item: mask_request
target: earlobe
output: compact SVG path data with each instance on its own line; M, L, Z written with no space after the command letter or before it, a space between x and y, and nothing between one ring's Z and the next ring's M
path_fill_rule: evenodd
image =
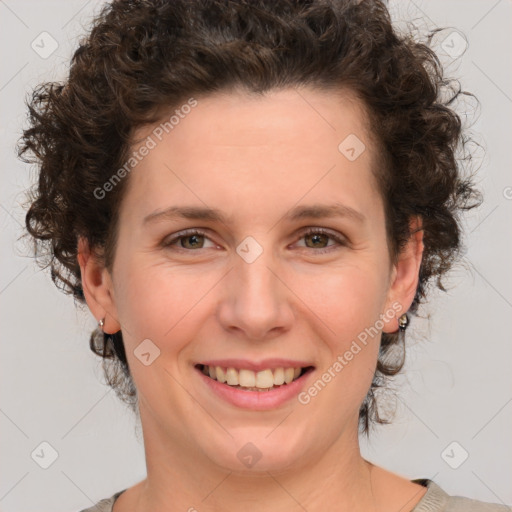
M87 304L91 312L100 323L101 319L105 323L101 326L104 332L111 334L119 331L120 327L114 297L112 282L110 275L103 263L90 249L88 241L84 238L80 236L78 244L78 253L77 258L80 266L82 287Z
M396 315L391 321L387 323L383 331L390 333L400 330L398 320L410 307L414 299L417 289L419 278L419 272L422 260L424 247L423 240L423 231L421 217L417 216L410 219L410 236L406 245L399 254L398 261L393 270L393 275L388 294L388 298L386 302L386 311L391 310L396 311Z

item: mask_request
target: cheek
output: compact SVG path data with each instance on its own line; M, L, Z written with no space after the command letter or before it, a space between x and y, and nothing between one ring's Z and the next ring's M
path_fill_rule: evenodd
M357 336L361 331L374 325L379 318L386 300L387 291L385 278L375 265L365 265L362 261L357 264L345 265L337 269L322 272L315 276L306 278L296 276L295 281L297 291L315 314L328 326L331 333L339 341L341 348L347 340Z
M342 397L356 409L366 394L372 380L378 356L383 323L382 316L387 291L385 278L372 267L355 265L333 273L327 278L308 283L311 308L328 328L324 342L329 350L329 358L323 361L324 365L320 372L322 380L332 382L336 390L335 396Z
M166 343L167 349L171 339L173 350L180 350L180 339L184 343L190 336L191 329L197 328L197 316L203 314L207 301L202 301L218 279L210 272L202 277L197 269L175 268L168 265L148 265L141 259L134 258L131 262L119 266L119 285L116 291L119 319L127 332L126 343L136 344L144 339L149 338L162 349Z
M116 291L120 298L118 310L119 320L122 326L126 354L133 378L139 394L146 396L147 401L151 402L151 396L166 396L170 389L174 389L172 375L177 375L179 355L186 348L202 324L198 320L198 315L204 315L206 302L200 300L214 284L208 281L196 280L185 272L160 266L149 267L135 261L123 268L119 267L119 285ZM143 358L145 353L150 353L145 363Z

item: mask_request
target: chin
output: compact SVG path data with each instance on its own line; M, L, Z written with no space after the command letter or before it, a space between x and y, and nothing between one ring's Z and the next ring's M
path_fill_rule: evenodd
M255 475L260 474L268 476L267 472L276 473L285 471L292 467L297 467L303 454L307 436L300 434L297 428L293 428L293 432L287 432L287 428L279 427L280 432L273 431L274 427L256 428L254 426L245 428L228 429L232 437L226 435L224 446L216 442L204 447L204 452L212 462L228 471L243 475Z

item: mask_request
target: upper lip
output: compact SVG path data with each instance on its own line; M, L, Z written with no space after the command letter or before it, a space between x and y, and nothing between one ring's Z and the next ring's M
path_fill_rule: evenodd
M267 359L257 362L244 359L221 359L202 361L198 364L215 367L218 366L224 368L248 369L256 372L267 369L284 368L304 368L314 366L309 362L278 358L274 358L270 359Z

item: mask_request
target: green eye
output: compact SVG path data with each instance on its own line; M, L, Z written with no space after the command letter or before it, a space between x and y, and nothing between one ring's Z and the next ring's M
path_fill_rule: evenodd
M329 252L335 248L341 246L348 246L347 242L343 237L321 228L309 228L301 233L300 239L309 240L312 245L305 248L314 250L313 252L322 254ZM207 248L209 247L204 247L204 241L209 239L206 232L196 229L192 229L178 233L170 239L163 242L163 247L170 248L174 246L177 250L186 251L190 251ZM335 240L334 244L328 245L329 240Z
M316 247L307 247L315 250L315 252L319 253L323 253L330 252L332 247L339 246L347 246L346 240L339 236L335 234L325 230L321 228L310 228L306 231L301 233L301 239L311 240L312 244L316 244ZM338 244L327 245L319 247L318 244L328 243L329 238L333 240Z

